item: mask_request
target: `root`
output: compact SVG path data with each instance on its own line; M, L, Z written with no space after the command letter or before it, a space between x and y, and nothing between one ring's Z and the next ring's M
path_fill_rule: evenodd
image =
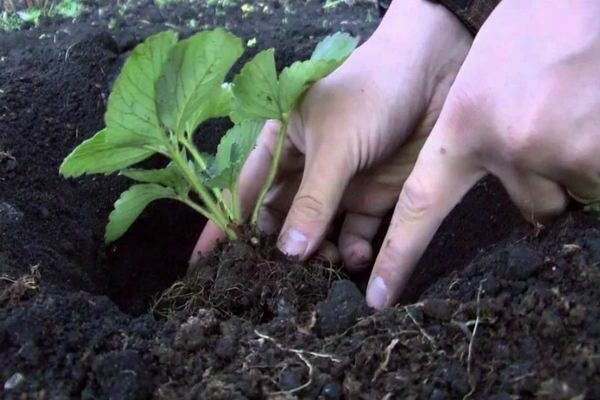
M11 161L16 161L16 159L13 155L6 151L0 151L0 161L6 159L13 160Z
M371 379L371 383L374 383L380 375L382 373L386 371L393 350L399 342L399 338L394 338L386 348L385 351L385 357L383 361L379 366L375 372L373 378Z
M203 308L206 304L204 291L192 291L185 282L178 281L163 292L152 302L150 309L151 313L161 317L169 319L175 315L180 313L184 315L193 315L198 309Z
M40 286L39 285L40 280L39 265L35 265L30 268L30 273L19 278L13 279L6 275L0 275L0 282L6 282L8 287L0 289L0 306L3 306L7 304L15 304L30 297L38 291Z
M434 338L425 331L425 330L418 322L414 317L409 310L408 306L405 306L404 309L406 313L412 321L417 327L421 333L430 343L435 350L437 347Z
M476 317L472 333L470 339L468 348L467 365L467 374L469 378L471 389L469 393L467 393L463 399L467 399L475 392L476 388L476 383L474 382L474 378L472 374L472 365L473 349L477 332L480 322L480 303L482 291L482 285L485 280L480 281L480 282L477 294L476 309Z
M284 346L279 343L273 338L256 330L253 332L261 339L270 341L272 343L280 350L293 353L308 367L308 381L301 385L291 390L274 392L270 393L270 395L285 394L291 395L312 386L314 368L306 356L309 355L318 358L324 358L337 363L342 361L338 358L329 354L290 348Z
M278 254L271 254L275 248L272 242L264 241L264 249L258 249L244 242L251 238L243 237L238 241L226 243L224 247L208 255L199 263L189 269L183 280L174 284L155 299L150 311L160 317L173 318L193 315L200 309L212 309L225 317L236 316L248 321L258 323L271 316L275 308L274 301L281 299L297 308L298 311L307 311L317 302L325 297L332 281L341 279L340 272L329 265L323 266L317 263L306 266L289 259L277 258ZM312 329L311 324L306 329Z
M4 0L4 2L0 1L0 5L2 5L2 9L0 11L5 11L9 13L13 13L19 10L24 9L33 9L48 10L59 1L51 0Z

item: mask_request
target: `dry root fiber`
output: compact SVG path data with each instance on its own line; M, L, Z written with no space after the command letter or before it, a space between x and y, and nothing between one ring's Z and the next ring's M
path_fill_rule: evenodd
M265 239L257 240L257 236L249 234L239 240L224 244L221 248L204 258L197 264L190 267L186 276L182 281L177 282L157 299L152 310L159 315L168 317L174 314L194 315L197 310L211 308L224 315L234 315L257 322L279 315L284 316L293 316L326 297L331 281L340 277L339 272L316 263L307 265L285 257L276 250L274 239Z

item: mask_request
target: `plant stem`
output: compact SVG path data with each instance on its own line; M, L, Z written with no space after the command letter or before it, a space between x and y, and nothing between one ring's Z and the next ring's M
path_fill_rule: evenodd
M207 167L205 160L202 156L193 145L187 138L181 140L185 147L190 153L195 161L201 168L206 169ZM235 219L231 209L225 200L221 192L217 189L212 189L212 192L220 203L221 203L223 207L227 213L230 219Z
M241 207L239 197L239 184L237 180L240 177L238 177L230 189L230 195L232 207L233 216L235 223L241 224L242 222Z
M268 177L263 186L257 199L253 210L251 223L256 226L259 212L266 195L271 187L275 179L277 173L283 146L287 131L288 121L287 115L282 115L280 131L279 130L270 169Z
M237 236L235 232L228 225L228 220L221 210L214 202L209 193L198 181L195 174L189 167L185 159L176 147L172 149L171 154L172 158L181 171L188 182L196 192L207 207L209 212L208 218L212 220L227 236L230 239L235 239Z
M196 203L188 197L176 197L175 199L185 204L199 213L208 219L212 219L214 217L207 210Z

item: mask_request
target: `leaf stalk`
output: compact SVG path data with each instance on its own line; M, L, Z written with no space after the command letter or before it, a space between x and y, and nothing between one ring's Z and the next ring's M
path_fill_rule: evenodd
M208 168L205 160L192 143L187 138L180 140L191 155L197 165L204 170ZM213 194L226 212L230 220L235 218L232 209L235 206L230 207L226 202L224 197L219 189L214 188L212 191Z
M227 218L222 211L215 203L211 195L199 182L196 176L189 166L184 158L177 148L171 150L171 157L185 177L188 182L204 203L208 208L208 218L214 222L227 236L231 240L236 239L237 235L234 230L230 228Z
M277 135L277 140L268 176L257 198L253 211L251 221L252 225L256 225L259 212L264 200L276 177L280 161L283 146L287 132L288 122L289 122L287 113L283 113L281 116L281 126Z

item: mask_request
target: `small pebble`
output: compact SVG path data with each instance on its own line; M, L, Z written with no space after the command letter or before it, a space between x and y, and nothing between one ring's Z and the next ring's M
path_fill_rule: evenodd
M6 226L16 225L23 217L24 213L16 208L16 207L8 203L4 202L0 202L0 223Z
M295 371L290 369L285 369L280 373L278 381L279 386L281 390L286 391L297 389L298 387L302 386L301 376Z
M340 385L336 383L326 383L322 388L321 392L321 396L326 400L338 400L342 398L342 389Z
M16 388L24 381L25 377L20 373L16 373L13 375L5 382L4 387L5 390L12 390Z

